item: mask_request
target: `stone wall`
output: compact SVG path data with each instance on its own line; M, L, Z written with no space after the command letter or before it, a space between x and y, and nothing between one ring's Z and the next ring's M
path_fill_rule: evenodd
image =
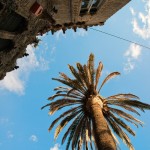
M10 43L10 39L13 44L9 45L5 49L0 49L0 81L6 76L6 73L18 68L16 65L16 59L26 56L26 49L27 45L33 43L37 44L38 40L36 38L37 35L42 35L47 32L51 31L53 35L58 30L62 29L64 33L68 29L74 29L75 32L77 28L82 28L87 29L88 26L99 25L103 25L106 20L120 9L131 0L103 0L102 4L97 8L97 12L93 15L87 14L80 16L80 12L82 0L37 0L38 3L43 7L43 11L41 15L37 16L31 12L31 8L36 1L36 0L0 0L0 44L4 44L7 46L7 43ZM13 33L9 33L12 28L11 24L16 20L14 19L10 22L8 16L12 16L10 15L15 14L16 19L23 18L25 21L21 23L20 27L19 21L15 22L16 28L18 24L19 29L13 30ZM3 25L3 18L7 18L10 25L5 29Z

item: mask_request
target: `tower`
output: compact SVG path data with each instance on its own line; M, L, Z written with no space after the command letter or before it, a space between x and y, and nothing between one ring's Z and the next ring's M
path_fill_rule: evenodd
M87 30L89 26L93 26L104 25L107 19L117 12L120 9L127 4L131 0L0 0L0 80L4 78L7 72L9 72L17 68L16 65L16 59L26 56L26 49L27 45L32 43L37 44L38 42L37 35L42 35L50 30L53 34L57 31L62 29L64 34L67 29L72 29L76 32L77 29L80 28Z

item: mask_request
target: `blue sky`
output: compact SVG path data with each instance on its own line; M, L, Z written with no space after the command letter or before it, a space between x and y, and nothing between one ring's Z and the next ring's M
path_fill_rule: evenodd
M40 108L49 101L45 100L54 93L52 89L59 85L57 82L51 80L52 77L58 77L58 72L64 72L70 74L67 64L70 64L75 66L76 62L86 63L88 57L91 52L95 54L96 64L100 61L102 61L104 65L103 78L110 72L115 71L121 72L121 76L114 79L104 86L101 92L103 96L107 96L118 93L133 93L139 96L143 102L150 103L150 70L149 66L150 60L150 50L142 47L119 40L89 29L88 32L78 28L77 34L71 30L68 30L64 36L60 30L53 36L49 33L43 36L38 48L34 49L31 45L27 47L27 50L30 55L29 57L22 59L17 62L20 67L19 69L7 74L4 80L0 82L0 137L0 150L11 150L9 149L22 150L63 150L65 147L60 145L61 136L55 142L53 139L54 129L49 134L48 129L51 122L59 113L52 116L48 116L48 109L47 109L41 111ZM141 0L137 1L133 0L121 10L115 14L101 27L97 27L95 28L112 34L118 35L124 38L135 41L150 47L150 0ZM150 123L150 111L145 113L141 113L140 119L145 122L144 127L137 130L134 126L133 128L136 132L136 137L131 138L133 144L136 150L142 150L140 149L149 150L150 148L150 129L149 131ZM120 146L122 150L126 150L127 148L121 141Z

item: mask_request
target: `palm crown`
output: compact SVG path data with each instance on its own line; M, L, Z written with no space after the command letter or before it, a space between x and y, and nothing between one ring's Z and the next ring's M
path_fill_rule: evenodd
M99 149L108 149L112 150L117 149L117 139L113 133L119 136L129 148L130 150L134 149L129 138L125 132L125 131L135 136L134 131L123 121L125 120L133 124L137 127L140 125L142 126L143 122L142 122L131 115L123 111L122 108L135 114L140 115L138 110L150 109L150 105L139 101L139 97L135 95L131 94L118 94L105 98L101 96L100 91L103 86L107 81L116 76L121 74L118 72L113 72L108 75L104 80L99 88L98 87L99 80L103 69L103 64L100 62L96 70L94 67L94 56L95 55L91 54L87 63L87 65L82 65L79 63L77 63L77 69L69 65L69 68L74 78L70 78L65 74L60 72L60 78L52 78L55 80L67 85L67 87L59 87L55 88L56 94L48 98L48 100L52 100L57 99L57 100L46 105L41 108L47 107L47 106L51 108L49 114L51 115L55 112L65 107L69 108L56 119L52 122L49 128L49 132L53 128L56 123L60 122L55 131L54 137L57 138L59 134L66 125L70 122L68 129L63 136L62 140L62 144L67 140L66 150L68 150L71 143L73 149L88 149L89 145L93 150L93 145ZM106 122L106 127L111 137L112 137L111 142L113 142L115 146L111 146L115 148L110 148L106 146L109 142L107 142L107 136L104 136L102 131L101 128L103 128L103 121ZM102 111L101 117L97 117L93 112L98 110L98 109ZM71 105L73 107L67 107ZM119 106L122 109L118 109ZM98 143L101 143L100 147ZM111 107L114 105L116 107ZM101 148L106 147L108 148Z

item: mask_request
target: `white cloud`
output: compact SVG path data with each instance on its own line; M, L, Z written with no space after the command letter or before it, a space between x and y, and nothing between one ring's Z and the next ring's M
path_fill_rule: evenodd
M34 142L38 142L38 137L35 135L31 135L29 139L30 141Z
M56 32L55 35L57 40L61 39L60 38L61 35L63 37L66 38L66 35L62 32L64 31L60 30Z
M126 63L124 65L124 71L125 73L129 73L131 71L135 68L135 63L129 58L128 58Z
M83 37L87 35L88 33L85 29L79 28L78 27L76 32L73 32L73 34L74 37L79 36ZM59 40L62 35L65 39L66 38L66 34L65 33L64 35L62 30L60 30L56 32L55 35L57 40ZM73 29L71 30L73 31Z
M83 37L87 35L87 31L84 29L78 28L77 31L77 35Z
M60 148L59 144L54 144L56 145L52 148L49 149L51 150L59 150L59 146Z
M79 37L83 37L87 35L88 33L85 29L79 28L78 27L76 32L73 31L73 36L74 38Z
M18 67L19 65L19 69L15 70L11 72L7 73L6 77L1 81L0 82L0 89L5 89L11 92L14 92L20 95L24 94L25 84L25 80L26 80L28 76L31 71L32 70L40 65L39 64L39 63L36 58L33 47L30 44L27 48L27 52L29 55L28 57L20 59L17 62Z
M143 3L145 7L144 12L143 12L136 10L135 12L135 9L131 7L130 10L131 13L133 18L132 19L131 24L132 22L133 32L133 33L137 35L143 39L145 39L145 40L150 38L150 7L150 0L142 0L141 3ZM124 70L127 74L128 73L135 68L137 63L135 62L140 58L142 51L140 50L142 50L140 46L133 44L131 44L128 49L124 54L124 55L126 58L126 63L124 63Z
M125 56L127 60L125 64L124 62L124 70L127 74L128 73L134 69L135 67L135 61L138 60L141 55L141 47L135 44L131 44L128 49L124 54L124 56Z
M8 131L7 134L7 138L10 139L14 138L14 134L10 131Z
M137 15L136 14L135 10L131 7L130 6L130 11L133 16Z
M7 73L6 77L1 81L0 82L0 89L5 90L3 89L10 91L10 92L14 92L19 94L23 94L24 92L24 83L19 77L19 72L20 71L16 70L15 71Z
M150 37L150 18L149 20L150 16L150 0L145 0L145 1L143 0L143 1L145 5L145 13L141 12L135 13L135 10L132 8L130 8L131 14L133 15L132 24L133 28L133 32L139 36L144 39L149 39Z
M25 58L18 59L17 64L19 67L20 68L11 72L7 73L6 77L1 81L0 82L0 88L1 90L5 90L16 93L20 95L24 94L25 86L26 80L27 82L28 77L31 72L32 71L36 69L45 70L49 69L48 68L49 63L41 56L39 57L41 58L37 58L34 47L32 45L28 45L27 48L27 53L30 55L27 57L23 57Z
M51 56L52 55L55 53L56 49L55 45L54 47L52 47L50 54L51 52Z
M126 51L124 55L127 57L129 57L133 59L138 59L141 54L141 47L135 44L131 44L128 50Z

